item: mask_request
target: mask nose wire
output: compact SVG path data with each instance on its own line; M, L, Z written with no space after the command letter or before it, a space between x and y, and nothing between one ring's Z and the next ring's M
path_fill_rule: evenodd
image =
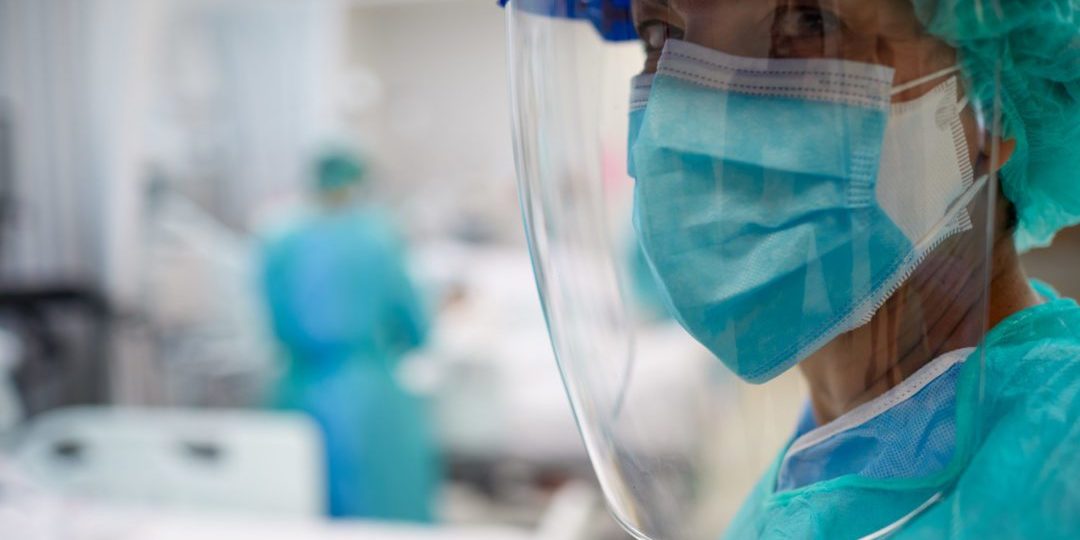
M951 74L960 70L960 65L954 65L910 81L892 87L889 95L893 96L921 85Z

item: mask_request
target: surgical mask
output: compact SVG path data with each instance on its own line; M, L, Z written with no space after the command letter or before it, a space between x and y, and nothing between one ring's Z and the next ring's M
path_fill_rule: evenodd
M627 170L630 176L635 176L635 170L630 150L634 147L642 123L654 76L653 74L641 74L632 78L631 85L628 130L628 141Z
M893 89L891 68L834 59L762 59L737 57L681 41L668 40L638 130L631 131L630 161L636 178L634 220L642 248L664 288L678 321L742 379L754 382L768 381L842 334L865 324L943 239L972 227L965 208L982 184L973 182L952 68ZM891 95L948 76L944 82L916 100L892 105Z

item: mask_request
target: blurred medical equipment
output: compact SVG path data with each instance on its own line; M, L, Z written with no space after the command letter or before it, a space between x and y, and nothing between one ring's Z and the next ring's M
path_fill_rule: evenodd
M2 252L3 245L9 232L7 225L12 216L15 202L14 173L15 165L13 161L14 151L14 136L10 109L5 99L0 98L0 252Z
M0 347L0 384L4 384L0 424L6 425L23 414L33 414L50 408L81 403L98 403L106 399L108 391L108 368L105 357L108 323L108 309L100 287L80 272L59 273L43 271L44 261L34 259L35 251L45 250L40 245L29 251L11 252L12 240L26 241L25 231L19 229L20 224L25 225L26 216L38 208L29 207L27 194L19 192L14 109L9 97L0 94L0 262L0 320L3 324L4 342ZM21 275L13 270L19 262L32 264L39 271Z
M584 465L586 459L566 402L550 398L563 387L558 370L554 368L539 302L531 284L531 263L517 248L454 243L436 243L417 247L414 259L422 281L442 291L452 291L453 298L444 305L428 346L422 350L424 379L434 379L439 430L450 457L470 461L507 459L541 466L575 468ZM665 431L666 437L651 437L637 441L659 453L676 454L690 442L685 437L692 427L672 413L685 407L704 406L705 390L717 382L699 379L691 364L708 353L702 346L683 338L681 331L673 322L660 322L642 327L641 354L670 354L670 363L642 366L649 374L635 381L635 390L654 398L653 414L640 420ZM493 340L491 328L499 328L499 337Z
M128 469L129 483L126 489L142 496L137 500L106 500L81 496L68 489L50 489L49 479L42 479L22 460L0 455L0 530L17 536L20 540L167 540L196 538L208 540L220 539L299 540L374 539L383 540L590 540L594 538L592 519L599 509L597 493L592 487L578 483L568 483L552 496L536 529L488 526L409 526L358 520L329 522L308 516L273 513L226 514L218 507L160 505L168 491L191 491L173 480L162 482L161 473L153 470L148 474L131 474L135 469ZM144 443L162 430L144 422L125 422L125 441ZM249 475L229 475L229 481L243 485L232 487L221 481L215 483L217 489L235 493L258 486L269 487L264 479ZM176 439L165 439L149 448L137 443L136 453L143 449L162 455L175 448ZM121 413L160 418L160 412L128 410ZM284 442L285 425L279 422L277 442ZM146 465L148 456L137 457L132 466ZM224 492L214 499L228 498ZM64 452L72 453L69 442ZM197 468L207 468L207 463L200 463ZM109 414L98 410L94 414ZM202 455L197 461L208 459Z
M252 407L265 402L269 386L277 373L259 295L257 271L253 260L254 244L250 238L230 228L159 177L153 179L147 194L149 211L146 216L145 277L142 313L153 351L153 361L140 366L146 378L160 381L143 396L150 403L169 406Z
M563 383L553 363L539 302L531 282L531 265L526 254L514 247L452 242L439 242L418 246L413 257L419 278L442 300L438 323L414 370L408 369L406 381L427 388L433 394L436 423L444 449L450 478L497 502L487 513L508 512L519 517L514 522L530 523L535 519L522 509L537 505L538 486L553 486L571 479L594 480L566 401L559 398ZM671 321L655 321L641 327L641 355L665 355L671 362L642 366L643 377L635 378L633 391L654 404L649 414L638 418L658 435L635 440L642 450L670 458L670 474L684 474L680 455L691 447L695 427L677 414L680 410L739 405L734 396L724 391L732 381L700 377L693 364L709 354L702 346L685 338L681 329ZM754 439L771 425L727 426L733 435ZM478 515L477 511L459 510L460 501L450 501L449 516ZM732 499L743 494L717 492L709 496ZM786 429L772 429L772 437L787 437ZM728 448L715 448L714 456L730 456ZM612 529L607 537L597 534L589 538L622 538ZM793 400L800 394L789 387L788 392ZM742 473L751 482L753 473L749 470Z
M15 444L14 460L28 475L47 489L59 493L110 502L164 508L299 517L321 515L325 506L322 443L317 427L303 416L290 414L213 410L87 408L60 409L32 419Z
M122 354L116 344L117 318L128 311L140 270L133 262L139 233L137 200L140 153L137 141L141 126L145 85L142 76L149 50L139 33L152 29L150 15L159 3L93 1L81 4L0 0L0 46L6 53L0 65L0 140L0 283L0 317L5 327L19 336L24 354L15 378L28 415L55 407L108 401L114 396L116 368ZM33 28L66 28L63 32L27 30Z
M7 330L18 337L20 364L13 374L27 415L33 415L58 407L85 404L98 404L107 401L111 381L107 360L107 341L113 320L111 311L100 294L88 285L43 282L30 284L0 282L0 315Z
M21 360L21 349L17 336L0 326L0 443L23 418L25 414L19 393L14 383L14 373Z

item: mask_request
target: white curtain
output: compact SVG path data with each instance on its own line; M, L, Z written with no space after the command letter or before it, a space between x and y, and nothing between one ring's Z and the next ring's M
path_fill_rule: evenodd
M157 156L178 188L228 225L241 229L249 225L252 211L261 203L304 187L312 155L335 129L335 95L341 62L341 35L344 28L343 5L335 0L171 0L170 25L163 37L161 59L155 77L155 121L172 145L159 147Z
M173 165L183 188L230 226L245 227L254 207L277 194L294 192L306 179L306 167L312 153L334 128L336 82L344 6L336 0L0 0L0 113L12 128L14 215L0 229L0 282L40 283L75 282L100 286L108 295L122 300L136 295L140 264L142 212L150 166Z
M156 0L0 0L0 114L4 114L13 147L10 180L13 212L0 229L0 281L30 285L82 283L121 297L137 270L136 259L130 248L137 236L140 165L138 128L146 99L146 65L151 49L148 37L153 31Z

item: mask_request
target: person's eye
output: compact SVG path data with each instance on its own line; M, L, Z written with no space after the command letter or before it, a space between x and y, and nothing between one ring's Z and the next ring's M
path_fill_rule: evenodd
M843 28L842 23L836 15L816 6L806 5L802 6L787 6L777 9L773 14L771 55L775 57L788 58L806 58L827 56L839 43Z
M778 9L774 14L773 25L773 31L774 37L784 39L821 39L837 31L840 27L840 22L834 14L813 6L792 6Z

